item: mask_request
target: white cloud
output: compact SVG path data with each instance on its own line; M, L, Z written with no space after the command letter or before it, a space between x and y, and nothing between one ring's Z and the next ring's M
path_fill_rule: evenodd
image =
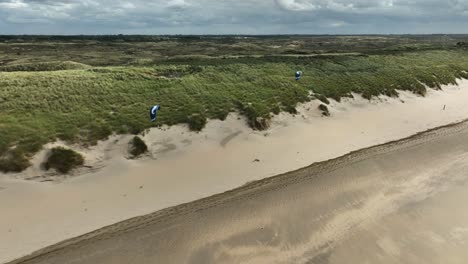
M11 0L13 1L0 2L0 8L17 9L27 7L28 5L20 0Z
M167 5L167 7L172 8L185 8L191 6L189 5L191 4L184 0L170 0Z
M391 0L276 0L276 2L281 8L292 11L307 11L325 9L334 10L349 11L361 9L365 9L386 8L393 7L395 1Z
M281 7L287 10L296 11L302 11L313 10L317 9L321 7L320 4L315 4L311 2L317 2L317 1L297 0L276 0L276 3Z
M342 21L335 21L337 22L332 22L328 24L328 26L333 27L341 27L346 25L346 22Z

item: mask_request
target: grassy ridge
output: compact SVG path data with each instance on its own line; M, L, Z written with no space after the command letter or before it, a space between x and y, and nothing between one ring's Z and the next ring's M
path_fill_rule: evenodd
M83 64L70 61L59 62L49 62L31 63L11 64L4 66L0 66L0 72L4 72L25 71L54 71L63 70L82 69L90 68L88 67L90 66Z
M319 97L333 98L337 100L354 92L363 94L367 98L378 94L397 95L396 89L409 90L424 96L426 90L425 85L436 89L443 84L455 83L456 78L468 78L468 51L463 50L447 51L425 51L386 55L307 57L274 59L270 58L216 59L175 62L148 67L137 66L84 68L67 70L28 72L0 72L0 170L8 171L27 166L20 157L28 157L39 150L43 144L58 138L84 144L93 144L114 132L137 134L149 127L164 124L195 123L194 128L200 127L201 118L224 119L230 111L240 111L249 118L250 125L255 126L256 117L270 118L271 113L286 111L294 113L296 104L309 100L308 92L313 91ZM149 107L156 103L162 105L156 124L149 122ZM295 70L302 70L305 74L299 83L294 80ZM20 160L22 164L11 164Z

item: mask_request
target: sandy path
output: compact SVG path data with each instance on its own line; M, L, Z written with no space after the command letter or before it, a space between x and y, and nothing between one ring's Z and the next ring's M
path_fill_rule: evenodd
M468 241L468 210L461 201L468 199L468 123L464 122L457 125L441 128L392 143L366 149L289 173L253 183L229 192L171 208L120 223L52 247L15 263L103 263L343 263L464 263L468 255L466 248Z
M402 92L400 99L383 98L379 101L368 102L362 99L348 100L338 104L334 102L331 107L332 117L323 119L316 110L318 103L313 102L300 108L301 114L295 117L283 114L275 118L272 129L266 132L253 132L232 114L225 122L212 121L201 134L188 133L185 127L176 126L166 130L153 130L145 136L155 158L135 161L124 159L122 152L122 140L115 144L111 141L102 143L95 152L86 152L88 160L103 159L108 166L96 172L69 179L59 184L28 182L0 175L0 263L16 258L65 239L83 234L113 223L205 197L241 186L247 182L283 173L321 161L340 156L352 151L405 137L421 131L467 118L468 81L462 81L459 87L444 87L444 91L430 91L426 99ZM29 173L37 173L33 167ZM257 158L261 162L251 162Z

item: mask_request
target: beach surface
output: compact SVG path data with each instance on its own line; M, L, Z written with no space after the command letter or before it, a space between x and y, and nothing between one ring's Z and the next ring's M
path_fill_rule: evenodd
M466 263L468 236L468 210L463 203L468 197L468 123L464 122L430 131L402 140L362 150L331 160L315 164L299 170L252 183L228 192L125 221L45 249L11 264L113 263L275 263Z
M459 121L468 118L468 81L459 81L459 86L445 86L442 91L429 90L425 98L401 91L399 98L378 97L370 102L359 97L331 103L329 118L321 117L317 100L300 106L298 115L281 114L274 118L271 129L260 132L247 127L244 120L231 114L226 121L211 121L201 133L191 133L183 126L152 130L143 137L151 150L150 156L139 160L129 160L125 158L126 143L131 136L115 136L91 149L78 149L85 155L87 164L94 164L100 169L85 171L74 176L50 182L40 182L42 172L38 169L44 153L38 154L34 161L35 165L22 174L0 176L0 262L6 262L53 244L129 218L150 213L227 191L251 182L305 167L311 164L341 156L349 152L409 136L421 131ZM156 223L144 224L140 231L126 233L120 231L96 244L84 242L83 251L73 250L53 256L49 263L66 263L63 258L75 259L73 254L89 254L89 258L69 263L115 263L117 256L129 255L125 263L146 263L160 259L164 263L182 263L177 261L199 263L222 260L237 262L270 263L266 257L271 256L281 264L315 258L317 252L324 252L322 257L345 258L348 253L359 253L359 246L378 246L374 240L385 234L388 239L378 243L403 259L408 251L400 247L402 242L409 243L412 237L404 220L404 216L414 222L420 221L413 232L427 224L429 230L449 231L463 243L467 232L463 225L464 215L460 205L450 202L464 199L464 185L448 184L463 179L466 140L465 125L458 125L446 136L437 134L436 139L423 140L423 146L411 152L397 143L398 148L374 157L365 155L359 163L349 163L311 174L293 172L281 188L268 184L248 192L258 198L235 203L221 200L198 212L186 209L181 214L162 211L155 218ZM144 233L153 234L132 245L129 241ZM168 248L174 248L174 253L185 251L170 262ZM369 264L379 260L376 252L369 252ZM436 241L455 241L436 232ZM270 235L290 236L270 241ZM105 252L94 256L89 252L93 249ZM437 220L443 213L447 213L447 221ZM233 195L244 201L241 190ZM445 246L457 250L442 242L435 254ZM414 204L418 213L408 209ZM157 219L169 219L163 225ZM145 245L155 247L152 252ZM444 187L453 191L444 193ZM429 218L424 213L435 214Z

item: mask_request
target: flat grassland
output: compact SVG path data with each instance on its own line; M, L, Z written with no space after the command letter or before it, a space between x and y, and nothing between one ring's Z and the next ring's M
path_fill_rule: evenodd
M246 116L253 129L261 129L271 116L282 111L296 113L296 104L316 98L326 102L328 98L350 97L352 92L361 94L366 98L379 95L398 96L397 90L408 90L420 95L425 95L427 87L437 89L444 84L455 84L458 78L468 78L468 35L433 35L425 36L169 36L0 36L0 172L21 171L28 167L30 157L42 148L45 143L59 139L74 143L92 145L114 133L127 133L138 134L153 126L187 123L197 130L203 128L190 123L202 119L225 119L229 112L238 111ZM149 122L148 109L155 104L162 106L156 123ZM294 73L298 69L305 73L301 81L295 81Z

